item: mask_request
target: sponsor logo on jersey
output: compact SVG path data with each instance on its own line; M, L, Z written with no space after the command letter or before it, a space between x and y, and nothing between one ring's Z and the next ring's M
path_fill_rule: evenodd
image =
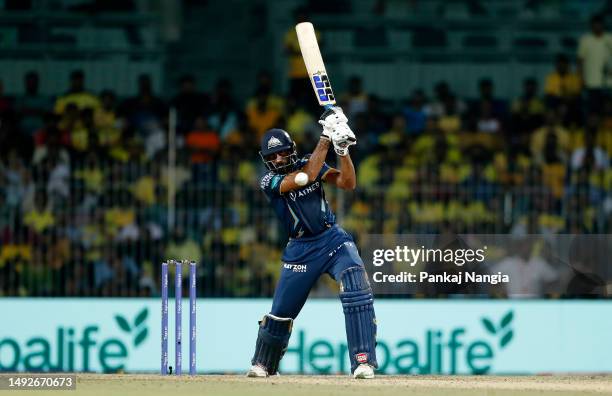
M276 175L274 173L270 172L269 171L261 180L260 187L265 190L270 184L272 180ZM273 184L272 189L274 186Z
M294 190L289 193L289 198L290 196L291 200L295 202L298 197L303 197L311 193L320 187L320 183L319 182L315 182L309 186L299 190Z
M284 268L292 271L293 272L306 272L307 270L307 265L301 264L294 264L284 263L283 266Z

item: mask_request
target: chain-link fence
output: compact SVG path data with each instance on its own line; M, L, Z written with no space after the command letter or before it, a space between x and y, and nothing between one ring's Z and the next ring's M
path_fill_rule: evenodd
M258 177L264 170L258 161L240 159L191 165L188 156L179 154L171 173L165 155L150 163L101 161L94 153L70 161L61 150L50 152L27 165L17 157L10 157L0 170L0 295L11 296L149 296L157 293L160 262L168 258L196 260L200 265L198 287L200 296L229 297L268 297L272 295L286 238L259 187ZM609 233L611 224L609 173L599 172L584 173L568 171L560 178L551 176L543 166L503 172L491 165L438 166L405 164L374 154L361 159L357 167L360 187L355 192L341 192L326 186L327 197L342 226L354 234L357 242L367 233L473 233L552 234ZM316 286L314 295L332 295L336 286L330 281ZM169 199L168 188L171 184L176 193Z

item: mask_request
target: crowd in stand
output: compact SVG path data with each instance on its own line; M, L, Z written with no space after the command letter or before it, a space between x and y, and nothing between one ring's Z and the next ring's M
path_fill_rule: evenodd
M87 89L84 72L72 72L68 91L54 99L39 94L39 75L32 71L24 75L24 94L8 98L0 85L0 295L63 296L146 296L157 293L159 263L168 257L189 258L202 263L200 290L202 296L271 296L285 236L274 227L273 216L258 188L258 176L264 171L257 154L259 138L272 126L289 130L303 155L313 148L320 133L311 99L299 94L299 78L289 84L295 92L284 96L275 92L270 73L263 71L257 75L253 97L242 100L233 96L231 81L221 78L209 92L200 91L192 75L181 78L176 96L169 100L157 96L147 75L138 77L138 95L120 100L111 90L94 93ZM343 225L358 237L370 233L435 233L451 225L455 232L531 234L581 233L609 233L612 229L612 168L612 97L585 89L581 76L573 70L567 57L560 55L546 80L525 79L522 96L509 100L497 97L491 79L481 79L477 98L463 98L453 93L452 82L440 81L429 94L417 89L403 102L391 102L364 91L360 76L351 77L338 98L360 142L352 154L357 165L358 189L337 204L331 191L330 200L342 217ZM169 108L177 109L176 168L168 165ZM169 210L169 188L175 191L176 210Z

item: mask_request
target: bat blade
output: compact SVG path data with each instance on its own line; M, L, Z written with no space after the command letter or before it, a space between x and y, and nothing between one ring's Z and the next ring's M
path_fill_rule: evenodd
M320 51L313 25L309 22L303 22L296 25L296 31L303 59L314 91L318 101L321 106L328 107L334 105L336 102Z

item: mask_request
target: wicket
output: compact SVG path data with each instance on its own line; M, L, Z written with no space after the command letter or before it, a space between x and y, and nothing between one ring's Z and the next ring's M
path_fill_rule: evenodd
M175 375L182 375L182 272L183 264L189 263L189 310L190 314L189 321L189 375L196 375L196 299L197 295L196 290L196 264L194 261L182 260L169 260L162 263L161 268L161 311L162 315L161 320L161 375L168 375L168 364L169 360L168 355L168 288L169 282L168 269L169 265L174 265L175 269Z

